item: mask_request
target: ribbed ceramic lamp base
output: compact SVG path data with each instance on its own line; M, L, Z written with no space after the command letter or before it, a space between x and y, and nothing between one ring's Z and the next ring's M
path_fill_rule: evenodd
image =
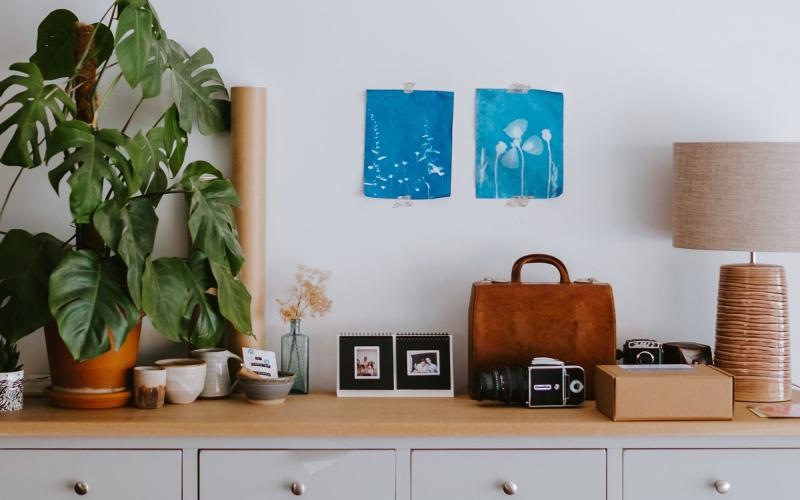
M766 402L786 401L791 399L791 367L787 288L783 266L759 264L736 264L722 266L720 272L715 353L715 365L734 375L734 396L737 401Z

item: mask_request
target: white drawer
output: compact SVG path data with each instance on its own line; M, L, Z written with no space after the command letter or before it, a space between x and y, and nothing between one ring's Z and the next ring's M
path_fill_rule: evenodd
M395 500L395 450L295 450L233 451L201 450L200 455L200 500L223 500L252 498L291 499L296 498L291 489L294 482L304 488L302 498L312 500L331 499L340 500Z
M728 500L745 499L796 500L798 496L797 479L800 469L800 449L723 449L719 450L628 450L624 452L623 475L624 500L684 500L724 498ZM722 497L714 485L719 481L720 489L724 488L723 482L729 483L730 490Z
M556 498L560 500L604 500L606 496L606 455L604 450L457 450L427 451L417 450L412 452L412 500L472 499L477 500L508 497L503 490L504 484L513 482L516 487L515 499L533 499Z
M0 450L0 495L3 499L26 500L52 500L85 498L89 500L181 500L182 490L182 456L179 450ZM89 491L84 497L75 493L75 484L81 481L88 485Z

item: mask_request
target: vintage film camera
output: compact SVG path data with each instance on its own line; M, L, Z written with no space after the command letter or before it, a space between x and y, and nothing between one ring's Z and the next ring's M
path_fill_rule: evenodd
M580 406L585 398L585 373L581 366L567 365L562 361L551 358L538 358L533 359L529 366L512 367L477 373L475 382L476 392L475 399L501 401L507 404L517 404L526 405L531 408Z
M632 339L626 341L621 352L618 349L618 359L622 359L624 365L639 365L662 364L662 345L658 341L647 339Z

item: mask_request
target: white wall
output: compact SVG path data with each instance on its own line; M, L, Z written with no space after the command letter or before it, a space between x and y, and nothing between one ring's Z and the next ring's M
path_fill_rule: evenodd
M800 43L796 27L800 6L793 1L691 0L648 2L619 0L559 2L536 0L433 1L429 0L173 1L154 2L168 33L191 50L207 46L228 85L259 85L269 87L267 220L268 344L274 348L287 327L279 322L274 298L287 294L298 262L331 270L332 314L303 324L312 341L312 388L329 389L335 385L335 337L339 331L400 330L447 330L455 335L456 380L465 386L467 307L471 282L487 276L507 279L513 259L528 252L548 252L563 259L574 277L594 276L614 285L619 339L634 337L713 342L718 265L744 260L745 254L679 250L671 247L670 222L671 143L677 141L724 140L796 140L800 134ZM534 201L525 209L505 208L503 201L475 200L473 166L474 88L503 87L518 81L565 92L565 196L551 201ZM360 194L363 142L364 88L399 88L402 81L417 81L417 88L455 90L453 197L392 209L392 202L367 199ZM36 24L51 10L65 5L89 22L97 19L110 1L67 0L55 1L4 0L0 22L0 60L3 66L28 57L34 49ZM54 195L41 171L26 173L1 225L70 234L66 216L53 217L67 205ZM162 207L159 252L178 252L185 247L184 231L175 221L183 207L179 202ZM791 316L800 319L800 256L773 253L762 260L785 265L789 276ZM228 165L228 140L193 137L190 158L210 158L225 170ZM46 365L40 334L23 342L27 370L42 371ZM150 331L141 352L149 360L176 349ZM118 126L134 104L133 95L119 91L119 111L104 118L108 126ZM549 270L529 270L528 279L553 279ZM12 169L0 170L0 189L11 183ZM139 126L151 125L153 114L143 110Z

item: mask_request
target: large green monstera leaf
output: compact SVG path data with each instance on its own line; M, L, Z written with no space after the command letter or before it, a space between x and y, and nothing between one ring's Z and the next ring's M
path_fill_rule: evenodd
M116 33L116 52L119 65L125 79L132 88L141 85L143 98L155 97L161 93L161 77L165 68L166 58L163 48L167 43L166 34L159 28L156 15L149 3L142 0L128 2L119 16Z
M166 155L168 159L169 170L173 176L177 175L183 165L188 145L188 141L187 132L179 125L179 117L177 105L172 105L165 114L162 137Z
M237 275L242 266L244 259L238 239L238 234L232 208L239 205L239 199L231 183L220 172L207 162L197 161L191 163L186 167L181 182L182 187L187 193L189 204L189 229L193 243L208 256L210 261L229 269L232 275Z
M210 266L215 279L217 283L217 292L220 310L222 314L233 326L238 331L244 333L251 333L252 328L250 308L251 302L251 297L243 283L238 277L234 277L226 267L210 262Z
M164 192L167 188L169 182L162 165L167 165L169 160L165 151L163 135L163 128L158 127L148 131L146 134L140 131L130 139L127 148L134 171L141 182L139 189L144 193ZM161 197L155 197L153 201L158 202Z
M251 334L250 295L237 275L244 261L238 241L238 235L232 209L239 201L234 189L218 170L206 162L193 162L186 167L181 183L190 204L189 227L193 243L197 249L188 261L176 258L162 258L148 262L145 267L142 289L142 307L157 329L169 339L187 341L199 346L214 346L224 332L225 318L239 331Z
M38 26L37 49L30 60L38 66L46 80L50 80L72 76L76 71L75 53L76 49L75 24L78 20L74 13L65 9L59 9L50 13ZM93 50L87 53L85 59L95 58L97 64L101 64L108 59L113 51L114 38L107 26L101 23L94 23L93 28Z
M153 205L147 198L134 198L122 206L116 199L105 201L95 213L93 220L96 228L108 246L119 255L127 267L127 285L132 299L137 308L141 307L141 285L145 264L153 248L158 221Z
M150 129L146 134L140 131L129 141L128 150L136 177L142 180L140 190L144 193L157 193L165 191L168 183L167 172L174 176L179 172L184 160L188 143L187 135L178 124L177 109L174 105L169 108L165 114L163 126ZM159 196L152 196L151 200L157 205Z
M0 95L4 94L10 87L19 86L24 89L0 105L0 111L10 104L16 104L20 107L0 124L0 134L3 134L12 127L16 128L0 160L3 164L31 168L41 164L40 143L51 135L52 126L64 121L67 113L75 114L75 103L62 89L55 85L46 85L38 67L32 63L16 63L11 65L10 69L22 74L11 75L0 82Z
M48 303L48 285L50 274L67 253L63 243L49 234L43 233L34 235L22 230L15 229L8 232L0 244L0 334L10 342L14 342L49 323L52 319Z
M173 88L180 117L180 125L183 130L190 132L195 121L201 133L207 135L229 130L230 120L230 104L227 91L217 70L207 66L213 63L213 57L207 49L202 48L189 57L185 57L184 50L172 50L170 60L173 78Z
M189 342L200 347L213 347L218 343L223 333L225 325L214 290L214 282L206 257L200 252L194 252L189 261L177 258L161 258L147 263L144 274L143 285L143 308L156 329L171 340Z
M124 77L131 87L141 87L143 99L159 95L161 91L161 76L168 67L172 70L172 84L175 103L179 112L181 128L190 133L195 122L201 132L204 136L229 129L230 105L227 91L217 70L209 67L213 62L213 55L203 47L190 56L177 42L170 40L158 21L157 15L147 0L131 0L119 4L122 9L116 31L116 54Z
M111 129L103 129L95 132L85 123L78 121L69 121L61 124L55 129L48 143L46 157L48 161L59 153L64 153L64 160L49 173L51 183L57 192L61 180L65 175L70 174L68 181L71 189L70 196L70 208L76 223L89 223L92 215L103 200L105 182L109 183L117 197L122 198L137 191L139 184L127 159L121 152L127 145L127 138L118 131Z
M115 349L120 349L128 334L139 319L139 311L131 300L126 288L124 264L118 259L102 259L91 250L81 250L68 254L56 268L50 277L49 286L49 298L50 310L57 323L60 335L76 361L86 360L107 352L111 347L108 336L109 330L113 336Z

